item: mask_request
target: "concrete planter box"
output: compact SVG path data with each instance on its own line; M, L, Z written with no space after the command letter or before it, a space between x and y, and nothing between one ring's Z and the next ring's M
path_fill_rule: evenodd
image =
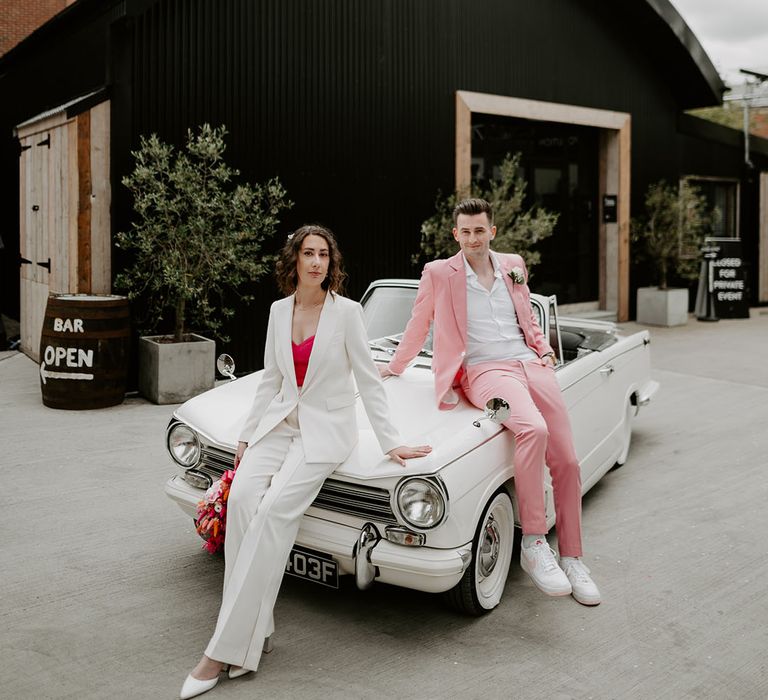
M660 326L674 326L685 325L688 320L688 289L682 288L672 288L664 290L654 287L646 287L637 289L637 323Z
M215 342L199 335L189 334L187 341L179 343L167 342L168 336L149 336L140 338L139 347L139 391L147 398L156 404L170 404L183 402L196 395L213 388L215 379Z

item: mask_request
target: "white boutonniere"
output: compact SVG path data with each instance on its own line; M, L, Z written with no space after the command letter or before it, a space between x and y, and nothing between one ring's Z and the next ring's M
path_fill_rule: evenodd
M514 281L512 282L519 284L523 284L525 281L523 270L519 267L515 267L510 271L508 273L509 277Z

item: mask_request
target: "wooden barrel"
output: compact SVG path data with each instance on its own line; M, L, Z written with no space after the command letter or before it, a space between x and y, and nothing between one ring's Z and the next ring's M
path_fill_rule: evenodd
M52 408L81 410L107 407L121 403L125 396L129 349L130 317L127 297L108 295L62 294L49 296L42 329L40 349L40 376L43 404Z

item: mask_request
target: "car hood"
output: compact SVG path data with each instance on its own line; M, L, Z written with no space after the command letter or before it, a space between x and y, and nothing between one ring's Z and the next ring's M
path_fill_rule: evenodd
M412 367L400 376L384 379L384 386L388 399L392 422L398 430L405 445L432 445L433 451L428 457L408 460L405 469L382 453L359 396L357 400L357 420L360 438L356 446L345 462L336 469L335 474L362 480L410 474L425 474L434 473L499 432L500 428L486 419L476 428L472 422L483 416L482 412L465 401L451 411L441 411L436 407L432 372L427 369ZM263 372L258 372L219 386L186 402L176 410L174 415L214 442L234 450L240 430L249 410Z

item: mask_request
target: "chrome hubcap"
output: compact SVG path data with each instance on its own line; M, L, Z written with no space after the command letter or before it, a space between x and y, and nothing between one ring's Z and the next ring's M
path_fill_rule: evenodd
M488 577L493 571L498 560L500 545L500 532L494 516L490 514L483 528L483 539L479 549L478 564L479 573L484 577Z

